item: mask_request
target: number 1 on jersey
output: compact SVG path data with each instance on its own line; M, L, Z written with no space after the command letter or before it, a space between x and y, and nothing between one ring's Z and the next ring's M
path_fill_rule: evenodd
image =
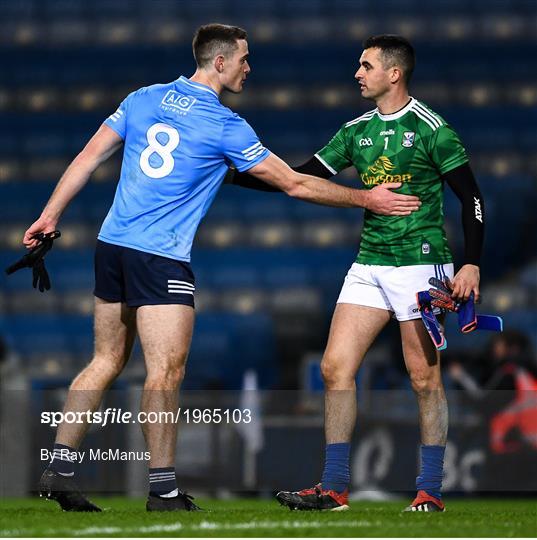
M149 145L141 152L139 163L142 170L146 175L152 178L162 178L170 174L173 170L175 162L171 153L176 149L180 141L180 137L178 132L175 128L163 123L156 123L147 130L146 137ZM156 154L162 159L162 163L159 167L154 167L150 164L149 159L152 154ZM158 141L157 135L164 132L168 137L166 144L162 144Z
M389 139L389 138L387 135L384 139L384 150L387 150Z

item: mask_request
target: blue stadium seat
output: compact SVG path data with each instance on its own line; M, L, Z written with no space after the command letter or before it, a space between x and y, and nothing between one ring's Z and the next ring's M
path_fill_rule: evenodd
M292 265L284 260L263 268L262 274L261 284L269 290L302 287L307 287L311 285L313 278L314 268L310 268L305 264L296 264Z
M51 194L48 184L32 184L30 195L28 185L23 182L10 182L5 184L0 183L0 198L3 202L0 217L0 222L5 224L22 223L27 223L27 227L36 219L37 219Z
M184 386L185 389L222 388L229 390L237 390L241 388L243 374L249 368L255 369L260 376L260 383L265 386L274 379L274 338L272 320L265 314L242 315L223 313L221 314L201 314L197 317Z
M231 288L248 287L254 287L260 283L260 271L254 266L239 266L235 263L220 265L217 263L212 265L213 271L210 280L210 285L218 291L226 291Z
M93 316L82 316L64 315L61 319L62 330L66 337L66 346L70 354L74 357L79 358L81 363L91 360L94 348L93 320Z
M61 291L86 289L94 286L94 266L93 260L94 254L93 250L71 250L67 251L56 249L51 252L47 258L47 266L52 277L54 289Z
M62 327L62 318L56 315L44 315L38 316L33 315L10 315L4 324L4 328L6 339L11 348L17 353L26 358L33 357L38 358L40 354L60 353L63 354L67 351L67 336Z
M8 276L2 271L0 278L0 287L3 291L12 292L26 290L31 286L32 274L30 269L22 269ZM17 261L21 257L24 255L24 249L19 250L4 250L0 251L0 264L2 269L6 268Z

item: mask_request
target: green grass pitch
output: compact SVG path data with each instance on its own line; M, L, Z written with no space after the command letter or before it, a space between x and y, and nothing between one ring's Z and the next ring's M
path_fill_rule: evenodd
M42 536L59 537L87 536L94 537L197 537L461 537L537 537L537 499L503 500L482 500L472 499L446 500L446 513L400 513L405 502L352 502L348 512L292 512L271 500L240 499L221 501L203 499L195 500L207 511L196 513L146 513L143 500L122 498L95 498L95 502L106 510L101 514L82 514L61 512L56 503L36 498L0 499L0 537L38 537Z

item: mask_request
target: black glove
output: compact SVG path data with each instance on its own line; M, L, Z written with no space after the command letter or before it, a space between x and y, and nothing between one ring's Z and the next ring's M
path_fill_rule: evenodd
M38 233L32 237L40 241L38 245L32 249L18 261L6 269L6 273L9 275L23 268L32 268L33 274L33 287L38 288L42 292L51 288L50 279L44 263L44 258L46 254L52 247L53 241L61 236L60 230L57 230L50 233Z

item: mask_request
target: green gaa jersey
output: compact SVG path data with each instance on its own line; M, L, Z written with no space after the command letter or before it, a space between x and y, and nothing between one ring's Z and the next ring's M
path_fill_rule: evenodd
M442 118L413 97L402 110L385 116L375 109L343 125L327 145L315 155L332 173L336 174L351 165L355 167L367 190L382 183L403 182L397 192L418 196L422 204L419 210L408 216L392 216L378 215L366 210L359 253L355 262L366 264L395 266L450 263L452 258L444 229L443 200L443 183L441 175L467 162L467 155L457 134Z

